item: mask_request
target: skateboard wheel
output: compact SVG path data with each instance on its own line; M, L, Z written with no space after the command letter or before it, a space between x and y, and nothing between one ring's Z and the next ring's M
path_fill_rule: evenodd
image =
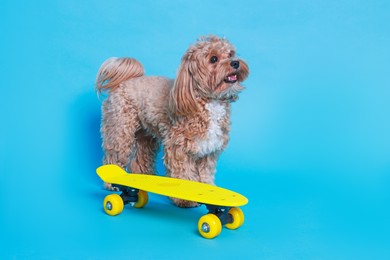
M232 216L232 222L225 225L226 228L231 229L233 230L238 228L242 226L244 222L244 216L243 211L239 208L231 208L228 213L229 214Z
M214 238L219 235L222 229L222 225L220 220L216 215L212 214L208 214L201 217L198 222L198 229L201 235L205 238L211 239Z
M141 208L145 206L148 202L148 193L142 190L139 190L138 195L138 200L134 205L135 208Z
M107 196L106 196L103 203L104 210L108 215L113 216L120 214L123 210L124 206L124 203L121 197L117 194L111 194Z

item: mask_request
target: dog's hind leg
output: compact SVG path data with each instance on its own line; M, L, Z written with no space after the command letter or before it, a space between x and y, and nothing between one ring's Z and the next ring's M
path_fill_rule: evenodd
M103 103L102 114L101 133L103 141L102 145L104 150L103 164L115 164L126 170L130 162L130 158L134 152L135 140L135 134L139 127L140 123L137 114L136 108L132 106L130 102L122 99L120 103L113 98L109 98ZM112 189L110 184L105 184L105 188Z
M134 173L155 174L156 172L155 165L156 155L158 151L160 144L157 139L152 136L146 134L145 130L141 129L136 133L135 152L134 156L130 163L130 171Z

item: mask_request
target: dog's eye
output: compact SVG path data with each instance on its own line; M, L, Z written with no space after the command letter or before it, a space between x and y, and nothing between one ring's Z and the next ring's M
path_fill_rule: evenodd
M212 56L210 59L210 63L216 63L218 61L218 57L216 56Z

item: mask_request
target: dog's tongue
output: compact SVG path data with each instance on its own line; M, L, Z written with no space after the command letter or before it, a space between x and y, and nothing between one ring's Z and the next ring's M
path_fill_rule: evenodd
M237 75L235 74L231 74L233 75L229 75L228 78L229 81L236 81L237 79Z

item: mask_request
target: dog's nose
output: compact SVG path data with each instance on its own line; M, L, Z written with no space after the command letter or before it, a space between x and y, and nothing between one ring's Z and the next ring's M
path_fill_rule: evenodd
M240 64L239 61L235 60L236 61L231 61L231 64L230 62L231 67L235 68L233 69L238 69Z

